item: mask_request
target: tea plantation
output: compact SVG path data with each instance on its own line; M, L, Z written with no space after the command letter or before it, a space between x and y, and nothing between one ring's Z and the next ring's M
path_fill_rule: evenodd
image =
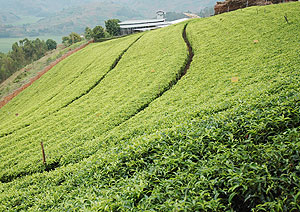
M300 12L300 2L260 7L253 7L203 19L195 19L174 26L100 43L92 44L61 62L0 110L0 211L300 211ZM46 165L42 160L41 142L45 143Z

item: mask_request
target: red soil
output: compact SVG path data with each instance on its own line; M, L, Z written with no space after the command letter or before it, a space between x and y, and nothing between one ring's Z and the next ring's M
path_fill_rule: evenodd
M37 80L50 70L57 64L69 56L78 51L84 48L91 43L93 42L91 41L86 44L84 44L81 46L73 50L68 52L64 55L53 62L48 66L43 69L45 70L38 72L38 74L34 78L30 79L30 82L24 85L18 89L16 90L11 94L5 97L0 103L0 109L15 97L24 90L31 85Z

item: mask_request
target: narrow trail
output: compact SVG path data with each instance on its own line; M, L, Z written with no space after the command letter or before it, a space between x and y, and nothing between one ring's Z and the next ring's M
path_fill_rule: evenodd
M184 64L180 70L179 71L176 78L169 82L169 86L168 86L163 90L156 95L152 100L145 104L140 107L136 112L114 127L111 130L119 126L132 118L137 115L148 107L153 102L157 99L159 98L165 93L173 88L182 78L187 72L188 71L193 60L194 54L192 47L187 37L186 30L188 25L187 23L184 27L183 31L182 36L187 47L188 53L188 55ZM57 112L61 109L67 107L71 104L78 100L82 97L91 92L107 75L107 74L115 68L123 56L133 44L137 42L142 36L141 36L136 40L126 49L125 49L115 61L108 72L103 76L89 89L86 92L74 99L63 107L56 111ZM49 172L54 170L59 167L60 167L60 159L57 160L59 161L56 161L51 164L47 164L44 170L37 171L33 173L26 173L20 174L17 176L3 176L0 180L0 182L4 183L8 183L19 178L37 173L41 173L45 171ZM80 159L82 160L89 157L95 153L93 151L92 153L85 157Z
M159 98L165 93L173 88L182 78L187 72L188 71L193 60L194 54L192 47L187 37L186 31L188 24L188 22L184 27L183 31L182 36L187 46L188 52L189 53L184 65L179 71L176 78L171 81L170 82L168 87L167 87L156 95L151 101L143 105L137 110L135 114L133 114L126 119L121 123L114 127L117 127L124 123L132 118L137 115L148 107L149 107L149 105L157 99Z
M136 112L130 116L126 118L120 123L113 127L111 130L119 126L137 115L148 107L153 102L159 98L165 93L173 88L182 78L188 71L193 60L194 54L192 47L187 37L186 30L188 25L187 23L184 27L183 31L182 36L187 47L188 53L186 60L182 67L177 74L176 78L169 82L169 86L168 86L163 90L160 92L152 99L147 103L138 108ZM48 167L49 171L50 171L54 170L60 166L59 162L54 163L56 164L49 164ZM119 60L116 60L116 63L113 67L112 65L112 69L115 67L122 56L130 47L128 49L124 51L124 53L120 55ZM83 158L79 159L82 160L89 157L94 154L97 150L92 152L88 155ZM79 162L78 160L77 163Z
M183 34L183 38L188 48L189 53L189 57L187 61L186 67L185 67L183 75L181 77L183 77L187 72L188 71L193 60L194 54L192 47L187 37L186 30L186 29L188 25L187 23L184 28ZM182 78L178 79L180 80Z
M179 71L178 70L177 76L176 78L169 82L169 86L168 86L163 90L160 92L152 99L147 103L138 108L136 112L123 120L123 121L115 126L111 129L109 130L112 130L117 127L134 117L147 108L153 102L159 98L165 93L170 90L181 80L183 76L185 76L188 71L193 60L194 54L192 47L187 37L186 31L188 24L188 22L184 27L182 34L183 39L186 44L188 52L187 58L186 58L185 62ZM85 157L80 159L81 160L82 160L89 157L94 154L97 150L90 153L90 154ZM55 167L50 170L53 170L58 167ZM55 164L58 166L59 166L59 164Z

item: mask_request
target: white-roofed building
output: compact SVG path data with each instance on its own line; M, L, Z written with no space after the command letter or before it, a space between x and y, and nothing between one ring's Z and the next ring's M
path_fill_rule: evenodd
M150 20L146 20L126 21L119 23L121 29L121 33L122 35L136 33L134 32L146 31L164 27L171 25L164 20L166 19L152 19Z
M164 27L170 25L165 21L164 16L165 13L162 11L158 11L157 14L157 19L140 20L136 20L124 21L120 23L119 23L121 30L121 35L131 34L137 32L146 31Z
M165 12L160 10L160 11L157 12L157 19L141 20L136 20L124 21L120 23L119 23L121 30L121 35L131 34L137 32L141 32L166 27L170 25L175 24L188 20L188 18L185 18L173 21L167 22L166 22L164 18L165 16Z

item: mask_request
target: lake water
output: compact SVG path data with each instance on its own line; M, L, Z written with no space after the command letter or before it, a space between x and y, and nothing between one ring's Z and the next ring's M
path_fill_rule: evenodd
M18 42L20 41L18 40L22 40L26 37L21 37L19 38L0 38L0 52L5 53L9 52L11 49L13 43ZM33 40L37 38L41 39L42 40L52 39L56 41L59 45L62 41L62 37L64 36L54 36L48 35L50 36L45 36L31 37L27 37L29 40Z

